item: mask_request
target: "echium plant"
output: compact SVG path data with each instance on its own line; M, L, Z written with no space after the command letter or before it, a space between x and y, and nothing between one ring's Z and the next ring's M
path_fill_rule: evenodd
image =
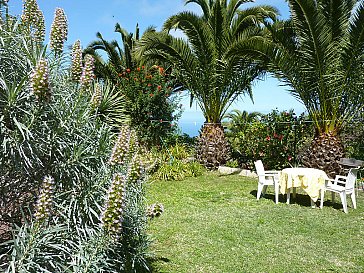
M35 215L36 220L41 223L42 222L43 222L50 216L50 212L53 195L54 184L54 180L52 177L48 175L43 178L43 182L41 188L41 189L38 200L36 204Z
M82 51L81 44L80 40L78 40L73 44L72 48L71 57L72 57L71 74L72 80L77 83L79 83L81 78L82 72Z
M50 47L54 52L56 56L59 56L63 51L64 44L67 39L68 31L68 21L63 9L59 8L58 7L55 11L54 18L53 22L51 26L50 39Z
M51 90L49 80L48 64L46 59L40 59L37 64L33 72L30 77L30 86L33 94L37 97L38 101L49 101L51 97Z
M45 22L43 13L39 8L38 4L36 0L25 0L24 2L23 9L23 13L21 17L22 23L22 25L26 27L30 33L31 37L33 38L35 42L39 43L43 43L45 38Z
M135 131L131 130L129 126L122 126L119 133L118 138L112 150L112 152L109 160L109 164L112 165L120 165L124 164L126 160L129 156L130 154L134 154L137 151L138 147L138 143L137 141Z
M90 88L95 77L94 70L94 58L90 55L88 53L85 57L85 62L80 80L81 88L82 91L87 90Z
M100 86L97 82L94 87L94 92L91 98L91 100L90 105L92 109L96 109L100 104L102 99L102 91Z
M129 182L137 182L140 178L142 175L142 164L140 159L140 155L137 153L135 153L128 168L127 177Z
M125 205L126 187L126 180L125 176L120 173L114 174L114 176L106 198L105 207L102 213L101 217L101 221L103 229L108 232L117 237L121 235L123 218L123 213Z

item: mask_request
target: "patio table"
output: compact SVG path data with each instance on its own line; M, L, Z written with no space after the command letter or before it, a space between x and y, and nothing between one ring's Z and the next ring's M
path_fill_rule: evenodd
M298 187L302 188L311 198L311 205L314 206L314 202L316 202L320 194L320 191L324 189L325 181L329 178L324 171L312 168L287 168L282 170L280 176L279 180L280 186L280 190L282 194L288 193L287 196L287 203L289 203L289 197L290 189L292 188L294 189Z

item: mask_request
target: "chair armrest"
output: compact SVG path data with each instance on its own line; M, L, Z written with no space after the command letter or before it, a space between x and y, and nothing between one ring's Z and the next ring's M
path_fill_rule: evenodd
M270 170L263 172L267 175L273 175L280 174L281 171Z

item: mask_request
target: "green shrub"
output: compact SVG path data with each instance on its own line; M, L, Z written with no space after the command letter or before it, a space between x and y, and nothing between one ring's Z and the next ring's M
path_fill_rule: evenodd
M280 112L274 110L266 115L261 114L259 119L253 119L243 126L241 131L234 131L227 134L231 145L233 158L237 159L244 167L254 169L254 161L260 159L264 162L265 167L271 169L281 169L296 164L295 160L299 150L311 132L310 125L305 123L305 116L296 117L293 110ZM230 127L234 127L233 123Z
M139 138L142 143L149 147L157 145L161 145L161 141L165 139L176 131L175 121L179 118L180 114L178 100L176 96L172 94L172 90L174 83L165 74L163 68L155 66L155 67L148 69L140 67L134 70L126 69L126 71L120 74L119 82L118 84L121 91L124 95L127 103L127 112L130 117L131 126L136 130Z
M152 174L152 178L158 180L182 180L188 177L194 177L202 175L205 169L202 165L192 159L192 151L184 144L175 143L175 145L161 152L155 152L155 158L158 158L158 165L154 173Z

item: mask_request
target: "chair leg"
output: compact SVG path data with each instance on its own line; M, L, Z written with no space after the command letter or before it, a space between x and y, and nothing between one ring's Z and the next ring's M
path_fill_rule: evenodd
M287 199L286 203L289 204L290 202L290 189L291 188L287 189Z
M260 183L258 183L257 198L257 200L259 200L262 193L262 192L264 185Z
M324 196L325 190L323 189L321 189L320 194L320 209L324 208L323 207L324 200Z
M342 200L343 209L345 213L348 213L347 202L346 197L346 193L344 192L340 192L341 202Z
M353 204L353 208L356 209L357 208L356 203L356 199L355 192L354 190L351 194L351 199Z
M274 184L275 190L275 203L278 204L279 198L279 184L277 183Z

